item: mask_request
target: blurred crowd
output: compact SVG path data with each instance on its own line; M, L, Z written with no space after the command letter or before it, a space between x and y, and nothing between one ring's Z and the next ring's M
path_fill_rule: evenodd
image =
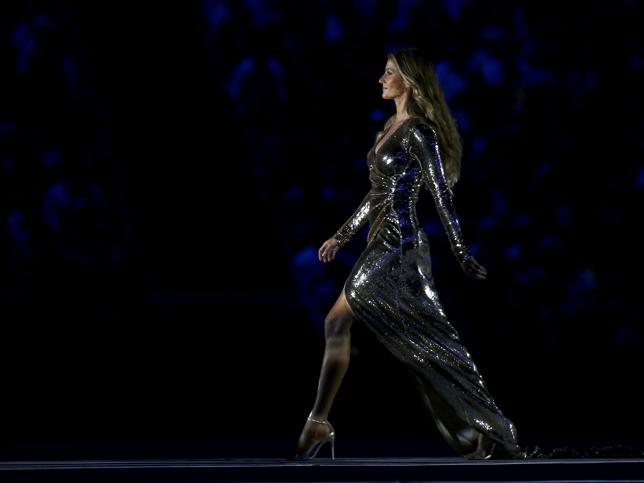
M365 242L366 226L328 267L317 261L317 249L350 215L369 188L366 155L385 120L396 111L392 102L381 99L378 81L386 62L386 53L399 47L422 46L429 50L464 142L461 181L455 187L455 200L466 240L490 275L483 289L459 278L429 192L419 202L419 216L430 237L439 291L450 315L466 331L478 332L481 319L493 321L500 333L531 329L533 344L555 350L589 336L618 350L641 345L642 300L629 277L639 271L637 221L644 185L641 132L643 116L635 101L641 97L642 47L637 23L642 9L637 1L593 2L584 5L456 0L416 1L357 0L296 2L203 0L185 7L201 42L194 57L210 80L203 96L222 130L202 145L217 163L236 165L234 175L218 186L246 213L229 214L225 220L257 228L256 249L272 253L259 276L293 294L318 330ZM141 258L152 249L130 201L138 189L118 143L124 113L112 107L100 62L107 48L88 32L98 17L70 1L25 3L2 19L2 77L11 81L4 89L0 117L0 159L5 229L3 303L22 308L34 300L81 300L90 317L125 317L113 300L125 280L141 298L151 274L141 267ZM172 29L173 9L158 6L137 7L139 17L167 21L167 31L180 47L185 29ZM240 271L247 270L243 257L251 244L232 254ZM119 36L118 24L108 30Z

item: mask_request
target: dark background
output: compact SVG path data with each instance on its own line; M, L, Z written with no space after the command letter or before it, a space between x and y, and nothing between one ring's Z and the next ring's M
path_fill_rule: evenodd
M636 1L532 2L517 5L492 1L325 1L77 2L63 0L4 3L0 17L0 179L2 235L0 458L145 455L225 456L284 456L291 453L314 400L324 345L322 323L365 243L366 225L329 265L317 261L317 249L347 219L369 188L366 155L394 104L381 98L380 79L389 50L414 45L429 49L464 142L462 177L454 191L464 237L489 274L485 282L467 280L452 255L428 191L422 191L417 211L431 242L436 281L446 312L472 354L497 403L517 427L521 444L630 442L642 446L642 274L640 225L644 186L642 155L642 4ZM359 324L353 324L351 364L330 415L338 434L337 455L451 455L402 366Z

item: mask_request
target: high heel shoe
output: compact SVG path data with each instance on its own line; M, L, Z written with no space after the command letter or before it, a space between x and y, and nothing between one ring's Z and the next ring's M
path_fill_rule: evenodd
M492 458L494 449L496 447L496 443L493 443L491 447L488 451L485 451L478 449L475 451L464 455L465 459L480 460L487 460Z
M478 442L477 449L470 453L463 455L466 459L482 460L486 460L491 459L495 449L496 449L497 443L489 438L486 438L481 432L478 437Z
M330 430L329 434L322 440L315 443L308 451L296 453L292 459L301 460L314 459L320 449L325 443L330 442L331 444L331 456L334 461L335 457L334 450L335 436L335 432L333 427L328 420L323 420L315 419L310 414L307 418L307 420L311 421L328 426Z

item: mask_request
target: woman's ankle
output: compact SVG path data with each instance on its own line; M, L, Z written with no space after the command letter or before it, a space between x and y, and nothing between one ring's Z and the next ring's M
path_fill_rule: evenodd
M320 421L326 421L328 418L328 414L321 413L317 413L312 410L309 415L309 418Z

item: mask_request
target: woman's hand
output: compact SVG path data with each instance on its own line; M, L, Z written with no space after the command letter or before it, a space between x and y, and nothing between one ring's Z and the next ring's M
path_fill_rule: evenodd
M481 280L485 279L487 275L487 271L473 256L469 256L461 265L463 270L469 278L476 280Z
M334 259L336 254L339 249L339 245L335 237L331 237L323 243L318 252L318 257L321 262L327 263Z

